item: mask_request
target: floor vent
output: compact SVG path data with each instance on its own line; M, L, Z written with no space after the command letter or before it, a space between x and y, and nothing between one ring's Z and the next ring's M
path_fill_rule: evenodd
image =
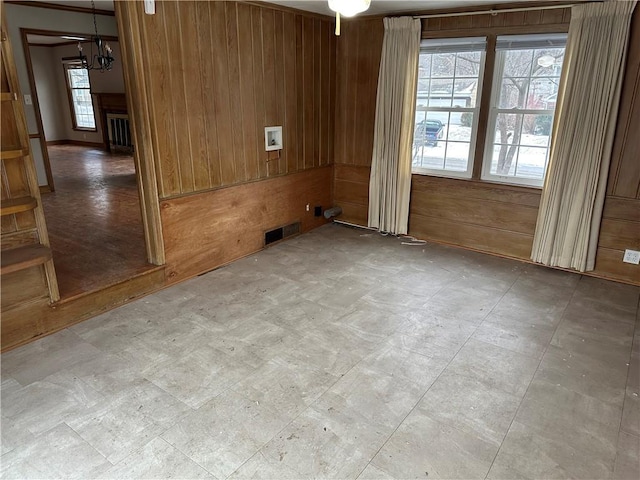
M300 233L300 222L296 222L291 224L281 227L265 232L265 246L283 239Z

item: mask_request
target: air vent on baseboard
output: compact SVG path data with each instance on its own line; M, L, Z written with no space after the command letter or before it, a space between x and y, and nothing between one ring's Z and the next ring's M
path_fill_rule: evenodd
M281 227L265 232L265 246L283 239L300 233L300 222L296 222L291 224Z

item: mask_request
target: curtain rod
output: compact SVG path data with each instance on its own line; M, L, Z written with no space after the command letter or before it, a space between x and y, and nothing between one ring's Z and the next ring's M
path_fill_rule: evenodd
M572 4L552 5L542 6L499 9L494 9L482 11L461 12L436 14L416 15L413 16L414 19L420 19L439 18L452 17L476 15L484 15L488 14L492 15L496 15L500 13L519 12L528 11L545 10L565 8L569 8L578 5L577 3L570 3Z

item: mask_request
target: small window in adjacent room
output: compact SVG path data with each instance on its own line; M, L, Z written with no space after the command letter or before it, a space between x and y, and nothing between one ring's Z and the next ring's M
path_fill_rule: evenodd
M87 130L96 131L96 125L88 71L78 63L65 63L64 66L69 99L72 112L73 129L77 130Z
M497 36L496 61L484 164L481 178L506 183L533 186L542 186L549 158L552 129L566 42L566 34L546 34L540 35Z
M485 37L473 38L422 40L419 62L416 113L412 157L412 173L471 178L481 90L481 82L485 55L486 41Z

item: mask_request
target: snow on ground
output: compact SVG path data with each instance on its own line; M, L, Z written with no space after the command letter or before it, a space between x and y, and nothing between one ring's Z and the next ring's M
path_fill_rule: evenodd
M413 150L413 167L442 170L444 167L448 170L466 171L470 148L471 128L459 125L445 125L441 137L436 146L415 144ZM546 162L549 139L549 135L541 135L523 134L519 151L511 167L509 175L514 176L517 170L517 176L542 179ZM497 158L501 146L494 146L494 158ZM492 168L492 173L495 174L495 168Z

